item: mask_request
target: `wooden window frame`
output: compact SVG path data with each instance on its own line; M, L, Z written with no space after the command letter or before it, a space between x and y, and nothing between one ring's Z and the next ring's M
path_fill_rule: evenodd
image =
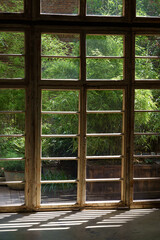
M50 210L57 209L70 209L91 208L133 208L156 207L160 207L160 201L143 201L133 202L133 159L134 121L134 89L160 89L158 81L135 81L135 35L148 34L159 34L160 30L159 26L160 18L144 17L136 17L136 0L124 0L124 15L121 17L107 17L85 16L85 0L81 1L80 16L49 16L40 14L40 1L25 0L26 5L24 14L20 14L4 13L0 14L0 20L4 20L0 24L0 31L25 31L26 62L25 66L26 70L26 77L24 81L0 81L0 88L22 88L26 90L26 183L26 187L25 191L26 199L25 205L20 207L12 206L0 207L0 211L30 211L47 210L46 206L40 205L40 141L41 91L43 89L59 89L80 90L80 123L81 127L79 131L80 135L79 149L82 161L79 164L79 173L78 171L79 185L78 204L74 206L60 205L62 206L48 206ZM114 203L100 203L85 204L85 184L86 174L84 170L86 165L85 151L86 139L86 93L87 89L123 89L125 92L124 99L125 105L124 124L123 129L124 133L123 137L123 153L124 159L122 163L122 173L123 179L122 201L120 204ZM41 33L50 33L64 33L79 33L81 42L80 55L80 67L81 77L79 81L57 81L41 80L41 53L40 49L41 43ZM116 34L125 36L124 45L124 53L125 57L124 64L124 81L86 81L86 59L85 55L86 49L85 34L107 34L111 35Z

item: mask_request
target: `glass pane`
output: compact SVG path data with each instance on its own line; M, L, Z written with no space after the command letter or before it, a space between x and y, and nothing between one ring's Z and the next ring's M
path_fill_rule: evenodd
M74 34L64 33L57 34L51 33L53 34L42 34L41 41L41 47L42 57L43 55L62 56L79 56L80 54L80 43L79 36L78 34Z
M123 80L123 59L88 59L87 58L86 63L87 79L100 80Z
M141 89L137 89L136 91L135 89L135 110L160 110L160 90L156 89L158 90Z
M12 57L4 56L0 56L0 70L1 68L0 77L1 79L6 78L24 78L25 76L25 72L24 67L25 63L24 61L24 57Z
M99 57L104 56L123 56L123 36L109 35L87 35L86 40L86 55L89 56L95 56Z
M112 182L98 183L92 182L94 183L87 183L86 190L86 200L89 201L103 201L116 200L120 200L121 198L121 183L119 182Z
M25 110L25 90L21 89L0 89L0 111L12 111L21 110Z
M136 16L145 17L160 17L160 4L159 0L152 0L154 1L146 0L136 0Z
M134 181L134 200L138 200L155 199L160 199L160 187L159 189L160 184L160 180L143 180L139 181Z
M122 131L122 114L87 114L87 133L121 133Z
M79 78L79 72L80 60L78 59L72 59L66 58L68 59L62 58L42 58L42 64L41 62L42 72L42 79L68 79L66 80L73 79L78 80Z
M135 159L134 160L134 177L137 178L141 178L156 177L160 177L160 159L158 158L137 158Z
M79 92L77 91L57 91L47 90L43 90L42 93L42 110L45 111L78 111L79 107Z
M121 149L122 141L121 137L87 137L87 156L96 156L113 155L121 155Z
M8 183L5 185L0 185L0 206L15 205L20 205L24 204L24 191L25 185L21 183L17 183L11 184L12 183ZM0 161L0 183L6 181L10 182L11 181L24 181L24 174L25 162L23 161Z
M136 36L135 40L136 40L135 48L135 52L136 56L160 56L159 45L160 47L160 36L156 35L158 36L153 35L147 36L139 35L141 36Z
M160 131L160 113L154 112L135 112L135 122L134 131L136 132L140 132L142 133L147 132L151 132L155 133Z
M21 184L16 184L14 185L14 189L12 189L11 184L7 184L6 186L4 185L5 186L0 186L0 206L8 206L12 205L10 206L16 205L16 206L20 205L24 205L25 203L25 191L22 189L18 189L21 188Z
M26 161L20 160L18 161L0 161L0 167L1 173L0 171L1 176L5 176L7 182L8 181L24 181L25 162ZM15 173L15 177L12 173L10 176L6 176L9 175L9 172L13 173L13 172L18 174L16 175Z
M45 157L77 157L78 151L78 139L74 138L43 138L42 141L42 156Z
M42 117L42 134L78 134L78 115L70 114L43 114Z
M8 134L6 135L12 134L10 135L15 134L24 134L25 126L25 114L21 113L23 114L0 114L0 134Z
M122 110L123 100L123 90L90 90L88 91L87 92L87 109L90 110Z
M24 157L25 155L25 138L21 137L1 137L0 140L0 158L9 158Z
M154 155L159 153L160 151L159 146L160 138L159 136L151 135L142 135L138 136L135 136L134 141L134 154L139 155L149 155L154 154Z
M50 160L48 161L42 161L41 172L41 179L44 180L68 180L77 179L77 161L64 160L53 160L55 161Z
M53 203L53 204L56 203L75 203L77 199L77 184L67 183L59 183L55 184L42 184L41 189L41 202L42 204Z
M3 54L23 54L25 53L24 44L24 33L20 32L0 32L0 53ZM0 6L1 8L1 4L0 2ZM8 0L6 1L9 2ZM2 1L4 0L0 0Z
M123 7L123 1L121 0L104 0L106 1L101 0L97 1L95 0L87 0L87 14L90 15L94 15L111 16L120 16L122 15Z
M41 6L41 13L45 14L49 13L50 14L61 14L70 15L77 15L79 11L79 0L64 0L66 1L60 0L59 1L53 0L54 1L46 0L40 0Z
M23 13L24 11L24 0L1 0L0 5L0 13Z
M159 80L160 78L159 71L160 73L160 60L154 59L135 59L135 79L143 79L141 80L146 79L146 80L148 79L152 79Z
M87 178L89 179L106 178L120 178L121 176L121 160L119 159L108 160L104 160L98 159L100 160L87 160Z

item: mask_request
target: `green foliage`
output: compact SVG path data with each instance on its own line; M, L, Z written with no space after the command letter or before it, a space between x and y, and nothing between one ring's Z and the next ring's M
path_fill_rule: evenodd
M160 77L159 75L160 69L160 61L156 59L150 59L152 58L148 59L136 59L135 72L135 78L138 79L157 79L157 81ZM136 43L135 48L136 52L136 56L159 56L160 54L160 47L159 49L160 43L160 37L155 35L151 36L145 36L141 35L143 36L136 36Z
M0 74L0 78L24 78L25 73L24 72L24 57L22 56L6 56L2 55L1 57L0 55L0 70L1 68ZM0 53L3 54L24 54L24 33L18 32L0 32Z
M16 138L8 137L2 137L4 138L0 138L0 157L3 158L11 158L24 157L25 153L25 140L24 136L23 138L14 137Z
M123 36L115 35L98 35L88 34L86 37L86 55L89 56L123 56Z
M0 5L0 13L20 13L24 11L24 0L1 0Z
M112 16L116 15L114 16L122 15L122 0L106 0L102 1L92 0L87 0L87 14L92 15L97 15Z
M136 0L136 15L139 16L154 16L159 17L160 15L160 7L159 0Z
M24 172L25 168L25 163L26 162L22 161L18 160L20 161L0 161L0 167L1 171L19 171Z
M79 57L80 53L79 34L48 34L42 34L41 48L42 58L42 78L47 79L79 79L79 73L80 63L79 58L70 58L73 57ZM123 36L112 35L88 34L86 37L86 54L88 57L86 61L86 68L87 79L98 79L123 80L123 59L99 59L95 57L114 56L123 57ZM79 111L79 91L60 91L42 90L42 111ZM45 114L42 118L42 134L74 134L78 133L78 115L72 114L54 114L56 115ZM115 91L116 90L104 91L92 90L87 92L87 110L123 110L123 93L121 90ZM42 138L42 155L46 157L55 156L77 156L77 149L78 147L77 140L73 138ZM91 120L87 122L87 133L102 132L122 132L122 119L111 114L106 117L96 114ZM0 53L6 54L13 53L24 54L24 33L0 32ZM87 143L87 150L89 154L97 155L107 153L114 154L120 151L119 138L108 138L107 141L103 138L91 138ZM25 106L24 101L25 99L23 90L9 90L4 89L0 91L0 110L25 110ZM160 102L159 92L150 90L136 90L135 105L135 110L159 110ZM136 36L136 56L159 56L160 52L159 48L160 40L159 36ZM136 59L136 79L159 79L160 66L159 61L151 59ZM17 157L24 156L24 138L1 138L0 143L1 147L0 156L4 157ZM102 1L87 0L88 9L92 7L91 14L110 15L118 15L122 5L122 1L105 0L102 5ZM137 113L135 116L135 127L140 131L159 132L160 127L158 114L146 112L142 115ZM0 123L2 134L24 133L24 116L19 114L13 116L7 114L7 118L2 116ZM1 77L24 77L23 67L20 63L22 58L13 58L9 61L3 58L0 61L1 73ZM141 146L141 151L146 151L151 150L153 146L157 141L154 136L147 137L141 135L136 144ZM92 56L96 58L89 58Z
M66 36L67 35L57 34L43 34L41 44L42 42L42 56L44 55L61 56L79 56L79 35L74 34ZM42 78L45 79L79 79L79 59L65 58L42 58Z
M90 110L122 110L123 100L123 90L88 90L87 95L87 109Z
M25 110L25 91L21 89L0 89L0 111L14 111ZM24 113L20 113L14 114L6 113L4 114L0 114L0 134L8 135L19 134L24 134L25 124L25 118ZM2 137L4 138L0 138L0 156L1 158L24 157L25 153L25 138L23 137Z
M41 49L42 55L67 56L79 56L80 51L79 48L79 35L75 34L42 34L41 43Z
M67 183L59 183L55 184L42 184L42 191L43 193L48 192L53 192L55 195L57 191L64 191L68 190L71 191L75 190L76 185L75 184ZM66 175L65 171L61 170L56 170L52 171L48 170L44 175L43 173L41 177L42 181L45 180L65 180L72 179L72 177L68 175Z
M45 111L78 111L79 107L79 91L61 91L43 90L42 93L42 110Z

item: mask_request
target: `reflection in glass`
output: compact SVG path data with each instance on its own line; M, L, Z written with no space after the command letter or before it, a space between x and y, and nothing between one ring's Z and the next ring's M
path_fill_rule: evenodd
M43 90L42 93L42 110L45 111L78 111L79 107L79 92L77 91L61 91L47 90Z
M41 179L44 180L69 180L76 179L77 177L77 161L63 160L57 160L51 161L53 160L48 160L46 161L42 161L41 172Z
M25 90L21 89L0 89L0 111L8 111L25 110Z
M70 114L43 114L42 117L42 134L78 134L78 115Z
M89 201L99 201L120 200L121 198L121 183L119 182L105 182L101 183L93 182L91 183L87 183L86 190L86 200Z
M52 0L40 0L41 8L41 13L45 14L49 13L48 14L64 15L77 15L79 11L79 1L77 0L59 0L60 1Z
M15 0L17 1L9 0L1 0L0 3L0 13L23 13L24 11L24 0Z
M122 114L118 114L114 113L116 114L88 114L87 117L87 133L121 133L122 131Z
M121 159L115 159L109 160L107 159L103 160L99 159L97 160L87 160L87 174L86 178L88 179L103 178L120 178L121 176Z
M87 35L86 40L86 55L89 56L101 57L104 56L123 56L123 36L109 35Z
M78 152L78 139L76 138L42 138L42 157L77 157Z
M123 100L123 90L88 90L87 93L87 110L122 110Z
M107 0L105 1L101 0L97 1L93 0L87 0L87 15L91 15L96 16L96 15L105 16L120 16L122 15L123 7L123 1L121 0Z
M100 80L98 79L105 80L123 80L123 59L87 59L86 62L87 80L91 79Z
M41 189L41 202L42 204L61 203L75 203L77 199L77 184L71 183L55 183L51 184L42 184Z
M87 137L87 156L97 156L114 155L121 155L122 147L122 141L121 137Z

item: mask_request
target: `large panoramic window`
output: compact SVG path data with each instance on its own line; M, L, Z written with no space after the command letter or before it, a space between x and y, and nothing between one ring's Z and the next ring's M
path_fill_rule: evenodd
M49 209L58 209L109 208L130 208L159 207L160 201L160 123L160 35L159 31L160 17L160 4L158 0L37 0L0 0L0 211L34 211Z

